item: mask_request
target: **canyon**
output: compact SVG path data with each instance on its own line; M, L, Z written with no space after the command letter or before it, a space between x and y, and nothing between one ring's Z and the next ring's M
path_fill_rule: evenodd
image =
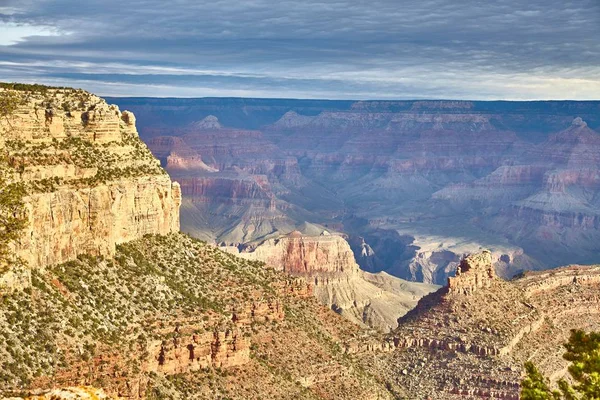
M563 350L560 345L568 340L570 329L581 329L585 331L597 331L600 327L598 311L598 291L600 287L600 268L596 266L582 266L574 265L542 272L527 272L512 281L504 281L495 275L491 252L483 252L469 256L461 261L454 277L450 277L446 286L438 291L422 298L416 307L399 321L399 327L380 342L369 339L352 343L346 351L356 354L378 354L383 359L387 376L392 377L415 398L446 399L483 398L518 400L523 367L525 361L533 361L553 382L566 375L568 362L562 358Z
M374 273L382 272L410 281L441 284L453 273L463 255L487 249L491 251L497 273L505 279L526 270L540 270L571 263L598 263L599 205L600 103L567 101L539 102L399 101L333 101L257 99L182 99L112 98L114 102L134 111L146 122L140 125L141 136L172 177L183 185L182 230L197 237L224 246L251 246L300 230L306 221L345 235L362 270Z
M313 296L313 284L300 277L293 277L257 261L243 259L221 251L217 247L179 233L181 197L181 186L171 179L138 136L134 114L120 109L85 91L36 85L0 84L0 97L3 115L0 122L2 195L7 188L19 187L11 201L19 204L13 216L23 222L17 239L8 244L7 256L0 264L0 398L174 398L299 398L392 399L384 382L364 371L359 361L345 358L340 344L359 334L360 328L322 306ZM197 157L193 167L210 169Z
M18 107L0 123L1 165L7 184L23 187L23 234L10 245L10 257L0 265L0 396L4 398L255 399L271 398L334 399L518 399L524 361L532 360L552 382L566 375L568 363L561 357L570 329L600 330L599 312L600 266L567 263L566 267L534 271L552 266L528 247L543 239L550 256L568 248L574 259L584 259L595 248L596 220L594 215L598 135L593 128L596 103L549 104L540 109L528 104L536 129L567 126L530 143L507 131L499 137L498 122L469 102L415 102L397 103L313 102L296 111L285 110L293 101L274 100L265 102L284 105L274 114L263 105L257 109L256 126L230 128L214 115L195 120L180 109L184 121L166 135L157 121L148 147L138 138L135 115L81 90L3 84L0 96L17 95ZM386 140L399 140L389 126L405 132L421 125L429 128L393 149ZM315 144L299 141L311 129L331 131ZM381 128L377 146L363 138L365 126ZM351 138L365 158L337 152L336 148L351 148ZM487 156L480 141L486 143L501 156ZM235 115L238 122L253 114L251 107ZM514 116L503 119L505 129L522 120ZM466 130L460 143L450 129ZM407 211L422 206L420 217ZM442 131L446 145L436 148ZM332 106L324 118L319 107ZM301 155L293 147L312 148ZM501 231L522 223L522 229ZM382 157L381 152L406 155ZM512 165L500 159L514 156ZM430 115L433 108L444 116Z
M356 324L386 332L397 327L397 320L416 305L418 300L425 295L437 290L439 286L407 281L389 275L384 272L374 274L360 270L349 245L343 236L324 230L318 235L310 235L310 229L306 229L304 234L299 231L269 239L255 246L225 247L226 251L246 259L261 261L290 275L304 278L312 284L312 292L320 302Z

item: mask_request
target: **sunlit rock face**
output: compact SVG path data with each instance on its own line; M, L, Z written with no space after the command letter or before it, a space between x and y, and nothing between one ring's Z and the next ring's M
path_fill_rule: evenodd
M360 270L350 246L343 236L322 229L317 235L313 227L305 227L305 233L297 231L246 246L224 247L227 251L244 258L261 261L268 265L292 275L302 277L313 284L313 295L322 303L359 325L374 328L386 332L396 328L398 319L415 306L418 300L425 295L438 289L438 286L406 281L383 272L372 274Z
M222 182L203 192L202 199L184 194L185 212L184 229L204 238L229 244L246 243L292 232L304 221L327 225L347 234L359 265L370 272L385 271L406 279L444 284L464 254L489 248L497 274L507 278L522 270L547 268L571 262L586 263L597 262L600 239L598 191L600 187L600 104L595 102L347 101L309 101L238 99L180 101L176 99L130 100L121 98L118 103L146 116L153 123L141 128L141 135L177 180L202 178L203 186L224 179L237 180L241 186L255 185L255 204L251 204L245 189L230 191L230 206L214 206L216 198L223 200ZM160 142L165 135L183 143L169 153ZM196 163L198 158L212 170L179 167ZM175 120L167 111L174 106L186 112ZM365 255L359 237L371 248ZM211 216L206 220L192 216L202 214ZM239 198L247 199L241 207Z
M70 89L49 89L44 93L14 92L21 99L18 110L0 121L1 146L8 155L9 162L14 172L13 181L23 183L27 193L24 199L27 224L21 238L15 245L16 252L31 268L67 262L82 254L110 256L115 253L115 245L139 238L146 234L164 234L179 231L179 208L181 201L180 186L171 180L138 137L133 113L124 111L87 92Z

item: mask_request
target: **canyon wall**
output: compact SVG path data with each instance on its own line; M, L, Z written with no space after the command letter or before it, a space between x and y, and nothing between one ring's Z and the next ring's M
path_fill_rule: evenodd
M238 248L233 246L225 247L229 252L246 259L262 261L268 265L295 276L299 276L312 283L312 294L323 304L361 326L374 328L386 332L396 327L398 319L414 306L421 297L437 289L437 286L408 282L385 273L371 274L360 270L348 242L338 234L322 229L319 235L307 234L297 231Z
M84 91L69 89L48 89L43 92L27 91L8 91L19 98L19 107L0 121L0 144L7 157L11 173L11 182L23 184L26 191L24 202L27 223L21 238L15 245L16 254L33 268L66 262L82 254L109 256L114 254L116 244L133 240L148 234L164 234L179 231L179 210L181 195L180 186L171 180L138 137L134 115L127 111L121 112L118 107Z
M524 270L549 268L570 263L597 263L600 238L598 191L600 139L600 102L361 101L357 102L239 99L120 99L116 101L147 115L153 123L142 127L141 134L177 181L186 178L187 193L198 192L198 185L204 186L202 196L186 195L184 230L209 241L237 245L290 233L305 221L333 227L353 238L364 237L374 254L361 258L359 246L353 246L360 266L372 272L384 271L404 279L444 284L464 254L490 249L498 275L508 278ZM235 180L241 186L260 181L261 190L230 190L226 196L221 189L223 179ZM187 112L177 120L168 114L172 106ZM194 169L199 156L212 171ZM403 239L390 241L395 232ZM269 195L268 207L262 197Z

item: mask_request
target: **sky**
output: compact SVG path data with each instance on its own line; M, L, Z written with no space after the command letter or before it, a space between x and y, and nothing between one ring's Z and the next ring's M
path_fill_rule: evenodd
M537 99L600 99L600 0L330 0L82 0L0 0L0 80L80 87L104 96L325 98L334 99L501 99L514 100Z

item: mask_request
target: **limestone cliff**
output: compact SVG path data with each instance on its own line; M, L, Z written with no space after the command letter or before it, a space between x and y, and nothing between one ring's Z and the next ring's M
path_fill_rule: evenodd
M0 121L0 150L6 154L13 171L13 181L24 183L27 194L24 199L27 225L20 241L15 244L15 252L33 268L70 261L82 254L110 256L115 253L115 245L141 237L146 234L164 234L179 231L179 208L181 200L180 186L172 181L137 135L134 115L82 90L27 87L21 90L2 88L0 94L18 99L18 107Z

